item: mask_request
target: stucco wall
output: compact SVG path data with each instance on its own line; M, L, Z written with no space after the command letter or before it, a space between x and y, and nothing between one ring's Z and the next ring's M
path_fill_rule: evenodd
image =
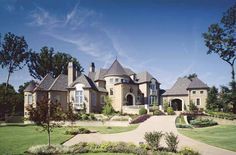
M206 105L206 101L208 92L207 89L191 89L193 90L189 90L189 96L190 100L192 100L198 108L204 108L205 110ZM197 98L201 99L200 100L200 105L197 105L196 102ZM194 91L197 93L193 94L193 92ZM202 94L200 93L202 90L203 92Z
M53 103L57 103L56 102L61 104L63 110L66 111L68 107L67 100L67 92L54 91L50 91L49 94L50 99Z

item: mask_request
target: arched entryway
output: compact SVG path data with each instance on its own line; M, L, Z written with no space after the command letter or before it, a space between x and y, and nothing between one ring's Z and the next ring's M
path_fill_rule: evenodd
M135 103L134 99L135 101L134 96L134 95L130 93L129 92L126 96L126 105L129 106L134 105L134 101Z
M183 104L181 99L174 99L172 100L171 101L171 107L172 107L174 111L182 111L182 104Z

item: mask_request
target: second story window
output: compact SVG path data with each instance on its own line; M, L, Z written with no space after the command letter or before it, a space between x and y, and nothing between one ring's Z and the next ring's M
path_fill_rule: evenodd
M196 100L196 105L200 105L201 103L200 104L200 99L198 97Z
M110 83L113 83L113 78L110 78Z
M203 94L204 92L205 91L200 91L200 94Z
M196 91L192 91L193 94L196 94Z
M32 104L32 94L29 94L28 97L28 103L31 104Z
M110 95L113 95L113 88L110 88Z
M118 83L119 81L118 77L117 79L116 77L115 82Z

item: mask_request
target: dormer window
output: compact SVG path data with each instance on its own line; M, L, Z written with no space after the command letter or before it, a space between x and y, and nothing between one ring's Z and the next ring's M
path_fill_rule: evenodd
M118 77L117 79L116 77L115 82L118 83L119 81Z

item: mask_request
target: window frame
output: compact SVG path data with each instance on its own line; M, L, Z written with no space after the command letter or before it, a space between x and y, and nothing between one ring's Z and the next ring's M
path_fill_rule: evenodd
M193 89L192 94L196 94L196 91L194 90Z
M83 104L83 91L81 90L76 90L75 93L75 103L78 104ZM78 93L80 94L77 94Z
M110 88L110 92L109 93L110 95L114 95L114 93L113 88Z
M200 98L196 98L196 105L199 106L201 105L201 99ZM200 103L198 104L198 103ZM198 102L199 101L199 102Z

